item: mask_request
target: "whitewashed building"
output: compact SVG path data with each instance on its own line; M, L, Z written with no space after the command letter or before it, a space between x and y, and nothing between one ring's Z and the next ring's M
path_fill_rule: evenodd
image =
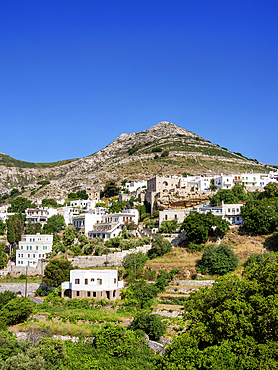
M131 209L127 210L123 210L121 213L116 213L106 214L102 216L101 221L96 223L88 234L89 238L93 238L100 237L105 240L119 236L127 222L134 222L137 226L139 219L139 213L137 209Z
M39 234L33 235L22 235L22 241L19 242L19 250L16 251L16 266L25 266L36 267L39 260L46 258L48 253L52 252L53 239L53 235L43 235Z
M188 208L186 209L171 209L160 211L159 212L159 227L165 221L170 221L175 220L179 223L181 223L184 221L185 217L187 217L192 209L193 208Z
M77 215L73 216L72 221L73 226L76 228L79 233L87 235L92 230L94 225L97 223L101 222L102 218L102 217L106 212L106 208L98 207L97 207L85 213L81 213Z
M41 207L39 208L28 208L25 210L26 218L26 222L37 223L41 223L42 225L46 224L47 220L54 215L57 215L58 212L57 209L49 207Z
M205 214L210 212L215 216L219 216L223 219L227 220L231 225L241 225L243 224L243 220L241 214L241 208L244 204L224 204L222 201L222 204L218 206L214 206L202 205L194 207L193 210L198 212L202 214L203 213Z
M120 289L124 288L123 281L118 280L118 269L104 269L102 270L70 270L70 281L62 283L61 288L62 289L61 296L63 297L67 296L71 298L91 298L100 299L115 300L120 298Z

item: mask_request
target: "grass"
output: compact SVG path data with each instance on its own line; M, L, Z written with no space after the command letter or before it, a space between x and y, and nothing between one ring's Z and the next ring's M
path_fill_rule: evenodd
M163 256L147 262L146 267L158 271L162 270L169 271L172 269L178 269L179 271L177 278L184 279L188 279L192 278L192 275L196 274L196 262L202 258L203 252L189 253L183 248L175 247L172 252L168 253ZM232 228L225 236L221 242L229 245L234 248L235 253L239 256L240 263L235 273L241 275L243 268L243 264L248 257L253 254L262 252L264 242L267 236L256 236L240 235L238 228ZM217 276L202 276L206 279L215 279ZM211 241L206 244L211 244L214 242Z
M22 279L10 277L1 277L0 280L0 284L7 283L16 283L21 284L26 283L26 279ZM41 283L41 277L35 277L29 276L27 280L28 283Z

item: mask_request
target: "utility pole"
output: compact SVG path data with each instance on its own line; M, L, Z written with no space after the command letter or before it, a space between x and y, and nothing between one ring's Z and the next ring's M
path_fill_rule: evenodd
M26 279L25 292L25 299L27 296L27 277L28 271L28 267L26 264Z

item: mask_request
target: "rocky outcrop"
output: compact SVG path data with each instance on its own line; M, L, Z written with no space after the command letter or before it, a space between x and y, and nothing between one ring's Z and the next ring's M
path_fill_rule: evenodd
M23 194L31 197L31 199L52 198L59 199L64 198L68 192L86 188L94 188L99 191L107 180L115 179L119 182L125 178L131 179L135 181L152 177L158 174L163 175L171 174L180 175L186 170L186 163L192 165L190 169L192 173L206 174L210 167L201 162L200 157L206 161L210 158L221 161L221 167L218 172L229 173L229 167L225 168L225 163L232 163L234 170L241 165L251 165L259 171L266 170L261 164L257 164L222 148L185 129L168 122L163 121L144 131L130 134L122 134L103 149L87 157L44 168L40 168L36 165L20 161L15 161L19 167L8 167L0 164L1 177L0 182L0 194L8 192L13 188L23 189L33 188L38 190ZM158 146L162 150L169 150L169 156L161 158L155 150ZM39 189L38 180L49 180L50 184ZM181 202L177 201L179 206L184 206ZM189 199L187 204L192 204ZM155 156L159 157L154 160ZM177 167L173 166L178 163Z

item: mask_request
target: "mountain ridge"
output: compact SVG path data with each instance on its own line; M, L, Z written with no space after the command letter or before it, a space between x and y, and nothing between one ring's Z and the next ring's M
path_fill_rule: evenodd
M239 153L233 153L185 129L167 121L162 121L146 130L129 134L123 133L105 147L97 152L82 158L55 162L42 166L30 167L11 167L3 165L0 154L0 167L2 175L0 179L0 190L2 194L16 187L23 187L26 191L30 188L37 188L37 182L41 180L49 180L51 184L39 190L33 190L31 197L36 198L46 197L63 198L68 191L74 191L80 188L92 188L101 189L107 180L114 179L119 182L124 179L133 180L145 179L158 175L180 175L185 172L194 174L206 174L254 171L263 172L269 169L266 165L246 158Z

